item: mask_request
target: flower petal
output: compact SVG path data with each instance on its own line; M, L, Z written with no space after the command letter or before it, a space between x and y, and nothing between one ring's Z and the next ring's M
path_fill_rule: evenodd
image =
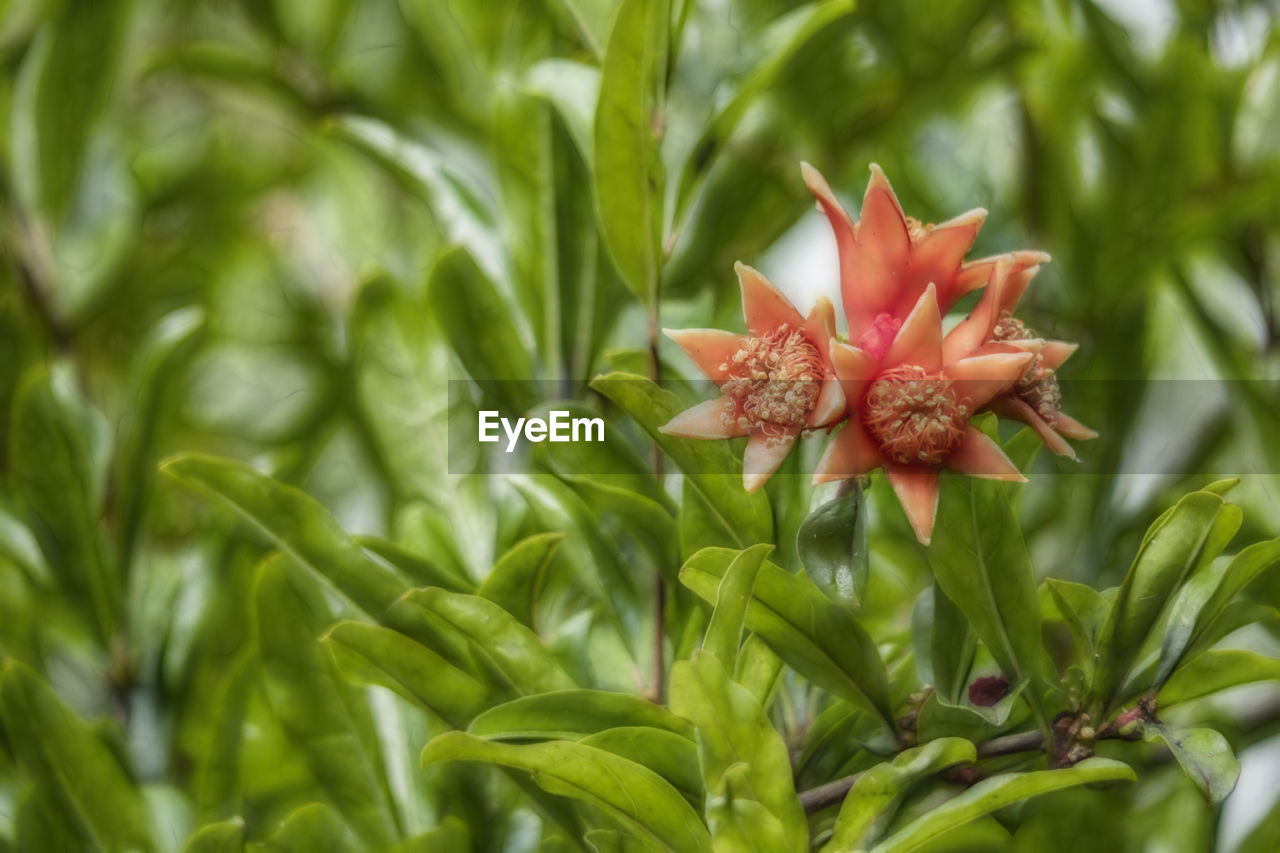
M716 399L705 401L679 413L666 424L659 428L659 432L683 438L704 439L717 439L737 437L748 434L745 429L739 428L734 401L725 395Z
M1052 370L1057 370L1080 346L1076 343L1048 339L1040 350L1041 365Z
M930 373L938 371L942 364L941 318L935 287L931 282L927 287L899 330L882 363L887 367L903 364L918 365Z
M825 296L819 295L816 300L814 305L804 323L804 331L810 342L819 348L820 352L825 352L828 341L836 335L835 309L830 300Z
M867 384L873 380L879 370L878 361L859 348L832 339L829 350L832 366L841 384L847 408L852 408L861 400Z
M882 459L877 447L858 422L850 421L839 431L828 445L815 469L812 482L816 484L830 481L847 479L867 473L882 464Z
M986 287L977 304L945 337L942 346L944 362L951 363L972 354L982 345L989 340L999 316L1002 292L1006 284L1012 263L1010 258L1002 256L989 266Z
M743 461L743 485L747 492L757 491L779 467L795 444L796 434L778 438L770 438L760 431L755 431L750 434Z
M906 283L904 276L910 253L910 236L901 207L886 177L878 165L871 164L871 176L864 197L856 234L855 247L846 263L842 255L841 282L843 302L849 323L850 338L855 341L869 328L878 314L888 312L900 301L900 290Z
M968 262L962 265L956 276L956 295L962 295L984 285L988 280L992 267L1002 259L1008 260L1012 273L1018 273L1031 267L1037 267L1052 260L1047 253L1031 250L1020 250Z
M885 462L885 471L888 481L894 490L921 545L929 546L937 510L939 493L939 476L936 469L919 466L906 466L891 462Z
M1062 412L1058 412L1054 425L1055 431L1069 438L1080 440L1090 440L1098 437L1098 432L1084 425L1072 417Z
M1024 401L1010 395L1003 395L992 400L987 408L999 416L1021 421L1033 429L1052 453L1079 461L1072 447Z
M721 369L732 357L746 340L746 336L718 329L694 329L676 330L664 329L664 333L682 348L689 357L706 376L718 384L724 381L727 371Z
M994 397L1009 388L1020 376L1035 355L1031 352L1012 352L1008 353L993 353L962 359L946 366L942 374L955 385L960 397L968 400L971 413L983 407Z
M956 276L965 256L975 239L987 216L987 211L982 208L977 208L933 227L925 237L912 248L909 278L914 287L933 281L937 287L940 308L945 314L963 294L956 285Z
M846 398L841 382L833 378L822 380L822 386L817 399L807 421L807 427L814 428L825 426L839 420L846 412Z
M748 331L751 335L759 336L774 330L783 325L788 325L795 329L800 329L805 321L793 304L764 276L753 268L739 262L734 265L741 287L744 317Z
M1027 482L1026 477L1021 474L997 443L980 430L970 425L966 427L965 438L958 448L948 457L944 464L949 469L975 477L1020 482Z

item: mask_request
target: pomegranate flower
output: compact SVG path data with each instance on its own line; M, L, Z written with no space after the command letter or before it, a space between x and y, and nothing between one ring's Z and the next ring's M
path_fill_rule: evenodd
M940 307L935 286L928 283L881 358L861 348L837 342L831 344L831 362L843 387L849 421L827 448L815 472L814 483L857 477L881 466L921 544L929 544L938 502L940 469L947 468L979 478L1026 481L995 441L968 423L973 414L1017 381L1037 353L1010 347L1005 351L989 351L948 361L944 354Z
M992 399L986 408L998 415L1023 422L1034 430L1052 452L1075 460L1077 455L1063 437L1081 440L1096 438L1097 433L1061 411L1061 394L1056 372L1078 347L1076 343L1044 339L1011 315L1028 284L1048 256L1038 252L1016 252L995 259L988 285L977 305L947 336L943 344L944 359L952 360L981 353L1022 350L1035 353L1022 374L1008 390Z
M835 333L834 308L828 299L820 298L806 320L766 277L740 262L734 266L741 286L747 335L714 329L664 330L720 390L723 395L683 411L660 429L665 434L694 439L719 439L746 436L748 441L744 457L743 484L748 491L758 490L783 461L803 430L827 425L844 414L845 399L829 358L829 345Z
M801 163L802 175L834 231L838 248L842 299L849 327L849 339L862 350L878 358L885 353L908 312L917 303L927 285L934 284L941 313L945 314L962 296L986 283L996 258L963 262L987 215L986 209L976 208L938 225L926 224L906 215L879 165L871 164L871 177L864 195L860 221L854 223L819 172L808 163ZM1041 253L1013 253L1018 260L1032 264Z

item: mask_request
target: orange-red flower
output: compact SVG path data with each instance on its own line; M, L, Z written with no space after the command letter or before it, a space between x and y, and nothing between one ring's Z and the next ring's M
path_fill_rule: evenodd
M720 389L722 396L685 410L659 429L665 433L685 438L714 439L748 436L743 475L744 486L749 492L758 489L781 464L803 430L827 425L843 415L846 401L829 359L829 346L835 332L834 308L828 299L820 298L806 320L779 290L757 271L740 263L735 265L741 287L747 335L714 329L664 330Z
M929 544L938 502L940 469L946 468L977 477L1026 481L996 443L968 422L974 413L1017 381L1037 353L1011 348L947 359L944 353L941 314L935 286L928 282L881 358L859 347L833 341L830 358L844 391L849 421L827 448L814 474L814 482L852 478L882 466L921 544Z
M1012 315L1020 298L1046 256L1041 253L1013 253L996 259L988 285L977 305L947 336L943 343L944 358L955 359L980 353L1020 350L1036 353L1022 374L1010 388L990 401L987 408L998 415L1023 422L1032 428L1052 452L1076 460L1076 454L1063 437L1081 440L1096 438L1097 433L1061 411L1061 396L1056 371L1078 348L1077 344L1055 340L1044 340Z

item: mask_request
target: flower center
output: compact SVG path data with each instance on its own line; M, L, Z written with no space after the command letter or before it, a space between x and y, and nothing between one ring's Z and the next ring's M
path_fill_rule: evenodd
M922 241L936 227L931 223L922 223L919 219L906 215L905 219L911 242L914 244Z
M902 321L893 317L887 313L879 313L870 327L861 335L856 343L857 347L865 352L878 361L884 357L901 327Z
M940 465L962 443L970 408L968 400L961 400L951 382L940 376L928 374L923 368L913 365L901 365L885 371L869 386L864 402L863 424L886 456L902 464Z
M727 375L721 391L735 402L734 412L723 416L727 426L735 423L743 430L762 430L771 438L782 438L803 427L818 398L823 377L823 361L818 350L802 333L785 324L761 336L747 338L730 359L720 366Z
M1051 426L1055 425L1060 411L1061 399L1060 387L1054 370L1045 366L1040 355L1036 354L1012 388L1013 393L1033 408L1044 421ZM1038 335L1019 320L1005 312L1000 316L993 330L993 339L998 341L1035 339Z

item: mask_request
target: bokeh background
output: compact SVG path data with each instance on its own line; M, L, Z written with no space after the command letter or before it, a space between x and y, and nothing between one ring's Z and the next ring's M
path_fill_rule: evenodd
M615 267L598 224L592 118L612 0L5 0L0 3L0 401L0 657L29 665L76 716L8 715L0 747L0 849L21 850L20 825L62 841L78 796L117 797L139 806L156 848L177 851L195 826L238 813L257 840L298 807L345 796L313 757L331 732L289 702L356 702L347 723L378 753L376 773L407 837L451 814L471 815L477 850L539 850L539 821L493 778L417 772L417 752L434 724L384 695L328 682L290 698L266 686L252 580L264 543L241 523L156 472L161 459L191 449L239 458L317 498L348 531L382 538L478 579L519 536L547 528L569 533L547 604L548 642L605 688L640 690L650 665L646 643L600 639L600 603L574 581L573 560L613 560L620 577L650 571L624 523L574 494L572 479L494 475L486 458L462 460L475 475L450 475L448 379L499 379L496 403L514 411L539 403L533 385L602 409L585 383L607 368L649 372L647 311ZM760 267L805 309L835 282L834 244L799 175L799 160L814 163L855 211L872 161L884 167L909 214L937 222L979 205L991 211L973 254L1039 247L1053 255L1024 300L1023 317L1042 333L1082 343L1063 373L1068 411L1101 432L1076 464L1041 454L1022 514L1039 573L1105 586L1118 582L1147 524L1182 491L1238 474L1246 542L1280 534L1280 284L1280 58L1275 3L1155 0L873 1L805 5L764 0L676 1L662 117L662 325L740 327L734 260ZM1135 850L1272 850L1280 833L1280 691L1273 685L1233 692L1207 710L1245 762L1241 786L1221 810L1209 808L1172 767L1108 811L1085 794L1053 800L1073 832L1113 831ZM900 513L875 485L872 504L872 620L899 632L928 571ZM33 776L14 744L45 739L77 755L111 754L124 772L73 779ZM780 531L793 531L815 498L800 476L771 483ZM646 579L620 596L636 637L647 631ZM692 377L692 366L663 342L664 377ZM1046 819L1017 849L1033 850L1061 828ZM1280 606L1280 583L1257 591L1260 606ZM1274 653L1275 639L1259 628L1246 642ZM804 471L816 444L785 471Z

